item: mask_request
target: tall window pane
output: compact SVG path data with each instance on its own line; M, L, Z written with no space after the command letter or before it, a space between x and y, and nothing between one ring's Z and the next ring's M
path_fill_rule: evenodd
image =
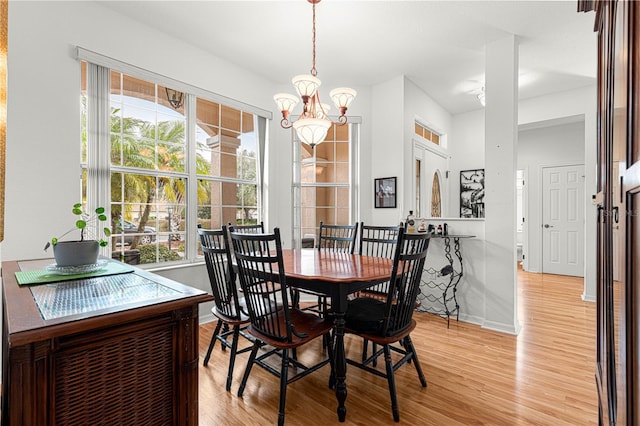
M198 185L198 193L204 194L198 200L198 223L204 227L219 228L224 224L256 224L260 219L257 191L258 187L258 168L257 139L255 129L255 115L202 99L196 99L196 141Z
M324 142L312 148L298 141L294 142L300 145L300 172L299 183L295 182L296 177L294 172L294 188L299 184L300 188L299 209L295 208L293 212L299 212L300 238L305 240L316 238L320 221L329 224L347 225L353 223L351 199L352 182L351 169L351 153L349 126L338 126L332 125ZM294 228L298 222L294 219Z

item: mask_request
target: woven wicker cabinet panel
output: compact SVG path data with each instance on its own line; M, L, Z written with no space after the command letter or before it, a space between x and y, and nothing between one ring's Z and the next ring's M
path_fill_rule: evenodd
M172 329L165 327L152 330L143 330L127 335L116 336L87 348L77 347L57 354L55 358L55 372L56 392L54 396L56 425L78 425L82 424L107 425L171 425L173 421L173 403L172 350L173 346Z

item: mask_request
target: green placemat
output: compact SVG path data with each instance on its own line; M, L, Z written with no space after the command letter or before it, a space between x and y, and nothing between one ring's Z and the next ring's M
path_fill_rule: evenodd
M99 270L93 272L65 275L45 270L23 271L14 272L19 285L25 285L40 284L80 279L94 277L118 274L134 272L131 266L121 262L110 261Z

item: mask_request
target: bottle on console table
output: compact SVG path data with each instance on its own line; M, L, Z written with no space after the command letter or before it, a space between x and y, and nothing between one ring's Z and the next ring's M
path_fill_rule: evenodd
M442 235L443 233L443 229L441 224L439 224L437 228L437 233L438 235Z
M443 228L443 235L446 236L449 234L448 224L446 223L444 223Z
M409 214L407 217L407 232L410 233L415 233L415 217L412 210L411 211L410 209Z

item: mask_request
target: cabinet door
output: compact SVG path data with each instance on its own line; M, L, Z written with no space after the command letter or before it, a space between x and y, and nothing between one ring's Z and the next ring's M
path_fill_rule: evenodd
M615 416L616 396L614 391L616 387L614 369L613 309L610 256L611 250L611 230L607 208L611 203L610 176L610 156L611 136L609 132L611 117L611 111L609 107L611 88L611 82L609 70L611 51L611 38L610 33L613 23L610 4L602 2L598 14L599 31L598 44L598 165L597 178L598 202L597 247L597 321L596 362L596 382L598 390L601 424L611 424L610 420Z
M615 397L615 409L611 414L610 423L622 425L627 424L628 401L627 380L630 359L627 352L629 319L631 312L626 308L629 297L625 268L616 268L616 265L624 265L625 259L626 212L627 204L623 195L622 184L627 162L630 117L629 116L629 50L630 46L629 31L629 2L617 1L611 11L614 19L612 59L611 126L611 159L609 164L610 170L608 176L611 180L611 188L610 206L607 210L608 220L612 235L610 256L610 280L612 301L613 341L614 356L612 365L615 387L611 392Z
M640 4L636 2L625 2L628 6L628 17L629 29L628 33L629 51L628 57L630 62L629 73L629 91L628 114L630 123L626 147L626 160L625 167L621 173L621 179L625 209L625 233L626 237L624 254L625 268L625 286L628 297L627 328L626 339L627 343L626 354L628 379L627 390L629 394L627 413L628 424L638 424L640 417L640 374L638 360L640 353L640 316L638 312L638 302L640 298L640 147Z
M635 2L620 1L606 2L599 2L598 21L600 26L599 43L599 122L598 179L599 203L597 256L598 260L597 382L600 407L601 423L610 425L637 424L638 416L639 384L638 357L639 352L637 300L640 295L640 275L637 270L640 257L640 136L638 128L640 120L640 34L638 29L640 6Z

